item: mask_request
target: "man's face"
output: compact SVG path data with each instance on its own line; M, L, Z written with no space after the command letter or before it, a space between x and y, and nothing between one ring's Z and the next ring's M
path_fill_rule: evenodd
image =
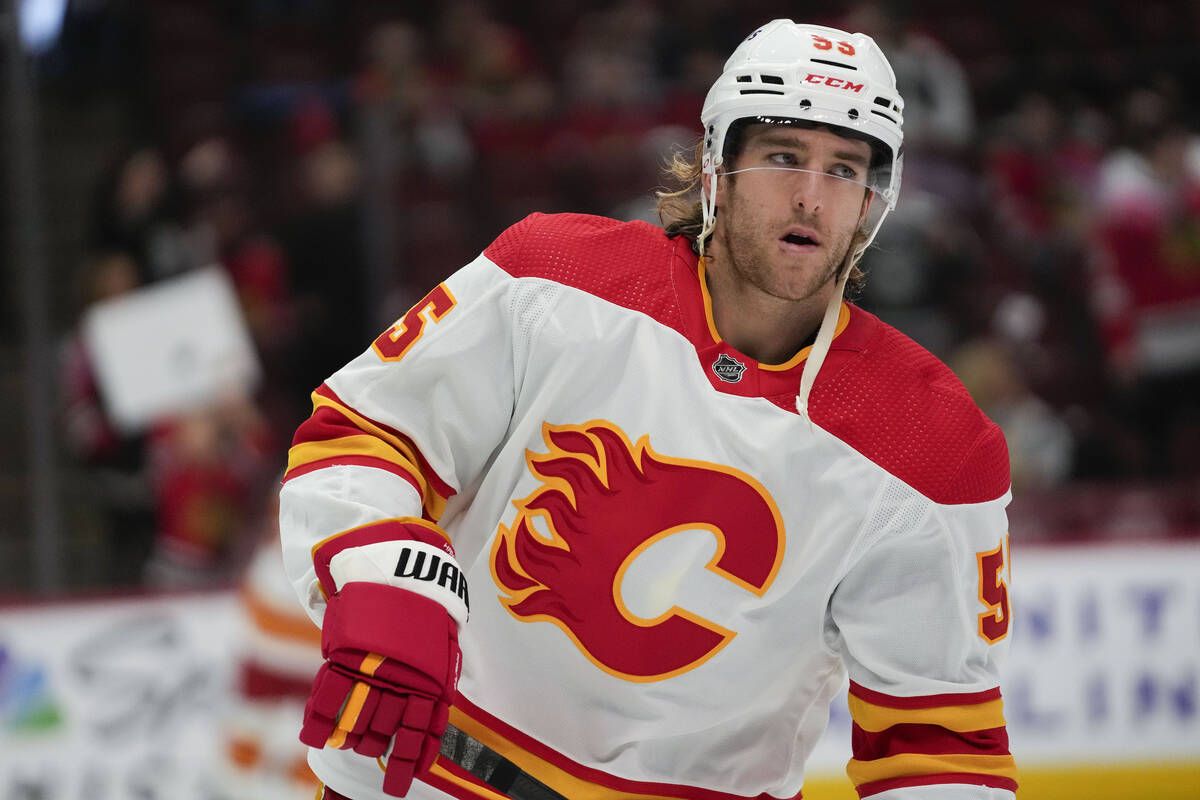
M864 141L844 138L826 130L756 123L745 132L741 153L729 170L753 170L719 178L714 244L727 258L737 278L774 297L795 302L809 298L831 283L869 204L871 193L864 188L871 155L870 146ZM789 167L807 172L754 169L765 167Z

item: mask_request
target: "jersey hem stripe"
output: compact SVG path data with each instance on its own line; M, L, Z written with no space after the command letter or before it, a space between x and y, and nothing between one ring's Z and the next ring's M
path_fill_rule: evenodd
M511 727L474 705L460 694L451 710L450 723L502 755L545 785L574 800L746 800L746 796L698 787L623 779L578 763ZM756 796L756 800L777 800L766 793ZM786 800L801 800L802 794L798 793Z

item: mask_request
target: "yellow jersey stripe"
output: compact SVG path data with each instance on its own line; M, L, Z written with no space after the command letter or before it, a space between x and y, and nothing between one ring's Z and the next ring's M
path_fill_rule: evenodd
M935 725L957 732L964 732L1004 727L1003 700L998 699L979 704L955 706L944 706L920 709L896 709L873 704L851 694L848 699L851 716L859 727L870 732L878 732L898 724L924 724Z
M358 428L371 436L385 442L406 458L421 488L423 501L426 509L434 520L439 519L444 511L447 498L441 495L422 474L419 468L420 460L410 446L400 438L384 430L344 405L314 391L312 395L314 413L320 407L328 407L345 417ZM291 468L289 453L289 470Z
M876 781L912 776L929 775L943 773L969 773L1007 778L1016 781L1017 770L1013 756L944 754L940 755L918 754L901 754L868 761L852 759L848 762L846 770L850 779L856 786Z

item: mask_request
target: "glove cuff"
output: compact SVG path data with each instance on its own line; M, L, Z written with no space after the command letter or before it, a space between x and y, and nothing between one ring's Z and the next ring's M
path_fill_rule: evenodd
M435 524L421 519L407 517L380 521L345 531L325 539L313 548L314 568L327 601L349 583L359 581L378 583L409 590L439 602L461 629L469 617L469 596L465 576L454 558L454 551L445 532Z
M322 652L326 659L345 663L346 650L360 653L349 666L360 671L364 661L381 662L380 656L390 662L378 671L372 668L369 672L390 683L396 683L396 677L387 674L389 667L402 665L411 685L413 672L424 676L431 682L425 686L409 686L437 697L452 693L457 681L459 662L456 627L444 608L435 601L401 588L366 582L350 582L330 599L322 628Z
M353 582L365 581L404 589L436 601L451 615L460 630L466 624L469 613L469 601L466 579L453 556L440 549L420 541L386 541L345 549L332 556L329 566L329 572L338 591Z

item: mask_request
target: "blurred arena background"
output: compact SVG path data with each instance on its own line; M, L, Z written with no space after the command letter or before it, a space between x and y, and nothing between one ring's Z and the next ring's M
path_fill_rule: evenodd
M1004 698L1025 798L1200 798L1200 4L1187 0L1034 3L652 0L410 3L378 0L8 0L3 4L5 268L0 276L0 800L312 797L294 742L296 707L312 672L313 630L287 594L273 549L273 491L311 389L504 228L532 211L579 211L655 221L652 194L664 156L696 141L702 95L738 39L778 15L865 31L884 44L906 99L906 163L901 202L866 262L870 277L860 304L907 332L950 364L1010 440L1015 498L1010 509L1015 628ZM846 713L835 706L831 733L814 760L809 800L853 796L841 770L848 752Z

